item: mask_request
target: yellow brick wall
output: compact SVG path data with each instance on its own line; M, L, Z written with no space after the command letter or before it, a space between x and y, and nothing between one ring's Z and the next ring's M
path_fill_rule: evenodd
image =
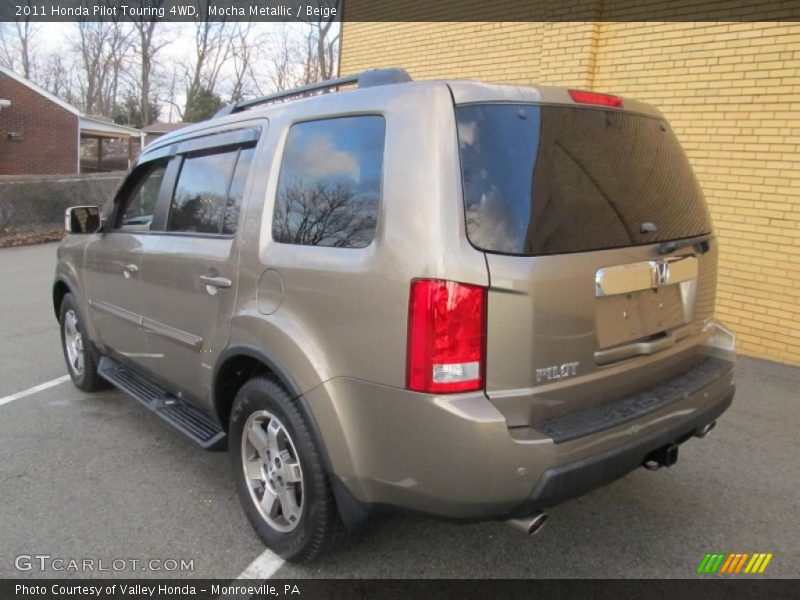
M644 22L400 23L348 22L343 26L341 74L382 66L404 66L415 79L467 77L485 80L576 86L617 93L653 103L667 115L690 158L707 197L721 244L717 315L737 333L738 348L744 354L800 365L800 23L662 23ZM603 8L604 18L613 18L616 4L623 8L628 0L607 0Z
M737 23L719 24L672 23L603 23L595 63L594 86L654 103L668 116L703 186L721 243L717 314L737 332L738 346L743 353L800 365L800 97L800 24Z
M346 22L343 26L340 72L345 74L379 66L402 66L416 79L471 77L479 79L534 81L539 80L539 58L543 25L538 23L413 23Z

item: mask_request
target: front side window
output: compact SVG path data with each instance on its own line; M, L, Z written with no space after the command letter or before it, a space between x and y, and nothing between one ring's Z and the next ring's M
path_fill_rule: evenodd
M126 187L128 187L128 191L123 191L122 202L116 227L120 231L150 231L153 219L158 195L166 168L166 162L154 162L140 167L133 172Z
M292 126L288 134L280 172L273 222L273 238L280 243L348 248L364 248L374 239L379 207L385 135L385 120L379 116L357 116L299 123Z

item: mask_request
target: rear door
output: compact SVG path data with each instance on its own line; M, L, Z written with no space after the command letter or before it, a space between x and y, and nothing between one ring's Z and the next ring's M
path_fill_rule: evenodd
M698 359L694 350L704 338L703 321L713 315L716 250L701 190L669 125L659 116L598 106L492 103L456 107L462 163L468 236L472 244L486 252L490 281L487 345L487 393L514 427L589 408L650 387L689 369Z
M212 376L212 366L228 341L230 321L236 297L239 257L237 231L257 143L264 121L236 129L193 139L178 145L166 177L169 190L159 210L160 231L143 242L140 272L143 324L147 342L147 369L170 388L201 402L208 398Z

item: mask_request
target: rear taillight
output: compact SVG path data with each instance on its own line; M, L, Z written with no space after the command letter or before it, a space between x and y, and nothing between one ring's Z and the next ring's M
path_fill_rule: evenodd
M442 280L414 280L411 285L409 305L407 373L407 385L409 389L422 392L441 393L470 391L482 389L485 364L486 291L483 287Z
M575 102L613 107L623 107L623 102L622 98L613 95L581 90L573 90L568 90L570 96Z

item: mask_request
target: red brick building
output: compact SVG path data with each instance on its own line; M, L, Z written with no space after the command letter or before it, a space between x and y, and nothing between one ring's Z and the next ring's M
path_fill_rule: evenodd
M10 70L0 66L0 175L31 174L68 174L81 172L81 144L84 146L84 171L90 164L93 170L103 170L104 140L126 140L128 150L128 162L134 158L141 146L143 135L139 130L83 114L76 108ZM85 157L87 144L94 145L96 149L94 158L87 163Z

